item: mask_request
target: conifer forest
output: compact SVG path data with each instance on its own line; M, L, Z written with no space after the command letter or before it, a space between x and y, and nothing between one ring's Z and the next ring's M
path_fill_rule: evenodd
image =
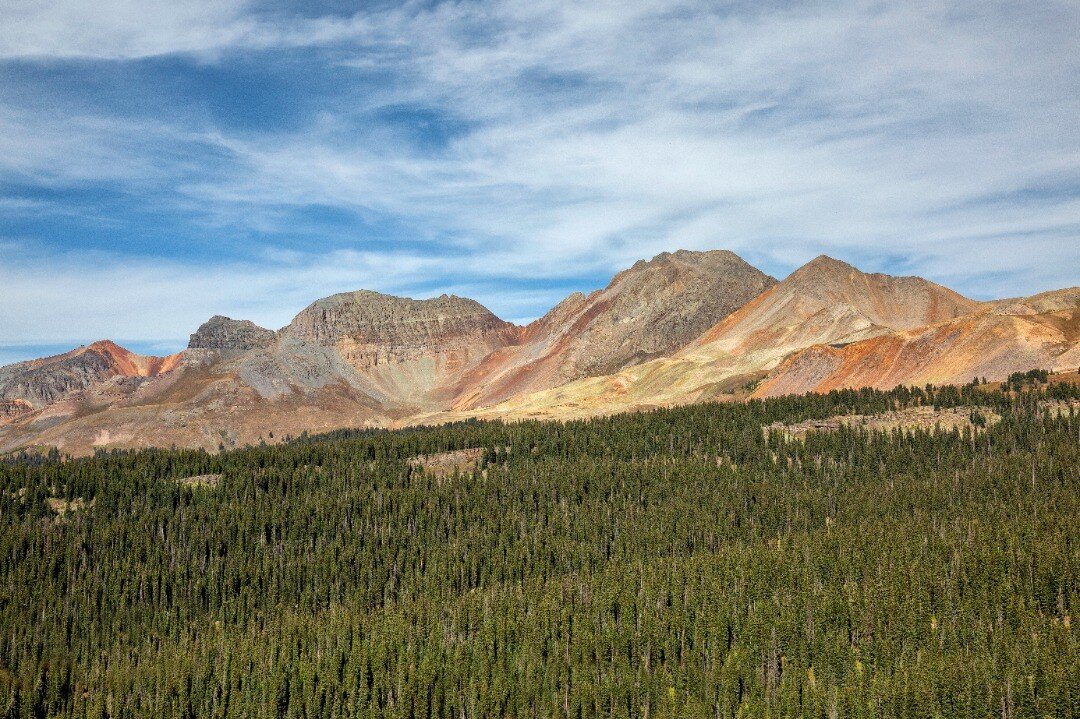
M0 717L311 719L781 717L1080 719L1080 387L1015 376L1007 384L865 390L673 408L575 422L477 422L399 430L349 430L216 453L184 450L112 451L81 460L23 453L0 463ZM883 415L917 407L960 415L961 424L914 427L827 423L828 418Z

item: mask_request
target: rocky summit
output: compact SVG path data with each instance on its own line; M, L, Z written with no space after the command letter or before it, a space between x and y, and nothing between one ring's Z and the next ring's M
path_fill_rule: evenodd
M539 391L518 394L498 403L451 412L448 418L459 419L471 416L510 419L535 418L578 418L703 401L730 400L770 393L797 393L839 387L878 386L874 371L850 376L858 382L819 382L817 374L804 368L797 380L787 381L787 360L803 350L819 352L892 335L898 336L956 321L961 327L995 305L977 302L922 278L863 273L849 264L819 256L742 306L673 353L605 375L584 378ZM1077 334L1065 332L1057 340L1030 344L1021 333L999 339L995 325L983 322L970 325L979 336L975 343L994 350L992 364L987 356L968 354L945 372L946 364L927 365L914 362L892 367L883 359L876 374L888 387L914 382L953 382L958 376L970 381L974 364L991 369L984 375L995 380L1032 367L1072 368ZM1038 301L1029 305L1036 314L1059 313L1054 322L1078 321L1080 306L1072 301L1073 291L1063 291L1063 302ZM1029 303L1012 299L1008 304L1018 312ZM435 417L422 417L423 422L435 421ZM1047 320L1031 317L1031 324Z
M615 276L607 287L587 295L574 293L538 320L523 329L519 343L491 355L455 390L457 408L485 406L518 395L559 386L574 380L606 374L672 353L777 282L729 251L662 253L648 262L643 260Z
M575 418L670 405L852 387L961 382L979 376L994 380L1034 367L1074 369L1080 362L1080 293L1076 288L995 302L976 302L922 278L868 273L830 257L820 256L778 282L729 251L678 251L639 261L590 294L573 293L541 318L522 328L504 321L474 300L448 295L418 300L359 290L315 300L277 333L248 321L214 315L191 335L186 351L167 357L145 357L104 340L57 356L0 367L0 452L28 446L53 446L75 456L108 447L184 446L217 449L341 427L388 427L471 418Z
M513 335L514 326L501 320L483 306L473 300L445 294L434 299L416 300L362 290L338 294L316 301L299 313L281 333L282 337L330 346L345 340L378 348L392 348L406 355L412 350L420 351L465 337ZM384 360L393 361L388 354Z
M242 351L267 347L276 340L276 332L259 326L248 320L235 320L220 315L216 315L200 326L190 337L187 349L228 350Z

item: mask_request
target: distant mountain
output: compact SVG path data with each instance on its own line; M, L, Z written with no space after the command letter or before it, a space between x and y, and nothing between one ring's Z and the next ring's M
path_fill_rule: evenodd
M819 344L794 352L772 371L755 392L756 397L860 387L891 388L898 385L957 384L984 377L998 379L1025 368L1057 368L1075 370L1080 364L1080 287L1040 295L1024 300L989 304L972 313L924 326L879 335L872 338L839 346Z
M216 314L189 337L188 349L199 349L229 351L244 351L267 347L275 341L276 335L274 331L260 327L247 320L236 320Z
M0 399L34 409L40 409L85 389L116 379L154 377L175 368L181 359L179 355L161 358L138 355L108 340L104 340L58 355L0 367Z
M783 381L784 370L776 368L794 353L813 347L817 353L833 345L840 346L966 317L990 307L921 278L868 274L835 259L821 255L711 327L681 349L669 355L612 374L575 381L548 390L516 396L498 404L447 416L452 419L467 415L494 418L572 418L701 401L747 397L767 390L756 386L768 376L768 386L778 391L802 392L815 390L814 382ZM1032 368L1033 356L1020 353L1008 356L1008 341L999 348L1006 356L988 376L999 380L1013 371ZM908 381L902 372L890 376L891 387ZM1039 355L1042 366L1055 366L1050 355ZM873 384L872 377L863 377L865 383Z
M675 351L777 282L729 251L694 252L682 251L661 254L649 261L641 261L615 276L607 287L587 295L574 293L541 318L524 328L520 341L490 355L455 388L457 409L481 407L524 393L555 387L582 378L608 374Z
M924 279L867 273L822 255L778 283L730 251L663 253L617 274L606 288L587 295L575 293L526 328L507 323L473 300L449 295L418 301L361 290L315 301L278 332L218 315L192 333L187 350L168 357L144 357L104 340L62 355L0 367L0 452L30 445L54 446L81 455L100 447L189 446L213 449L348 426L390 426L468 418L573 418L675 404L855 387L969 381L974 375L994 380L1034 367L1075 369L1080 362L1080 289L981 304Z

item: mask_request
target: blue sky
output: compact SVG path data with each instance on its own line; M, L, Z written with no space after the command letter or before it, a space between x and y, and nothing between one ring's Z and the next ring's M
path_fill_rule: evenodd
M665 250L727 248L778 277L823 252L870 270L920 274L978 298L1028 294L1080 281L1080 5L1074 2L781 2L508 0L504 2L272 3L237 0L6 0L0 32L0 363L108 336L157 353L177 350L200 322L216 312L279 328L310 301L334 292L362 288L419 297L451 292L476 298L504 318L521 321L538 316L568 293L603 286L615 271Z

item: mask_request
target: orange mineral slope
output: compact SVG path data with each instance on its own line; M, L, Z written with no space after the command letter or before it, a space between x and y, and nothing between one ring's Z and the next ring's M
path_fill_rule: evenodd
M1074 371L1080 363L1080 288L1069 288L1028 298L989 304L979 312L920 328L896 332L841 346L819 344L794 353L772 371L756 390L755 396L763 397L806 392L823 392L843 388L872 387L884 389L899 385L946 384L964 383L978 377L999 380L1014 372L1037 368Z
M979 310L983 305L922 278L863 273L850 265L821 255L735 311L670 357L664 357L609 375L584 379L540 392L517 395L491 407L456 413L449 418L464 416L519 418L572 418L736 396L741 386L766 374L794 352L822 343L847 343L961 317Z
M11 365L0 368L0 400L8 402L20 401L37 410L62 399L107 382L117 377L128 378L142 378L155 377L176 368L181 360L182 354L160 357L138 355L108 340L102 340L66 353Z
M117 375L132 377L153 377L175 369L180 363L183 353L177 353L163 357L140 355L132 352L110 340L101 340L74 352L93 351L107 358L111 363Z

